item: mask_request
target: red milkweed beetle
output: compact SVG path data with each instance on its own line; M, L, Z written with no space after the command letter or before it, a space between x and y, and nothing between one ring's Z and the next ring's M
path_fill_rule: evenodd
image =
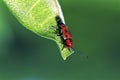
M63 23L62 19L58 16L56 16L56 19L55 17L57 24L58 28L56 32L54 33L57 33L58 36L60 36L63 46L62 51L65 47L66 48L71 52L74 53L74 51L72 47L73 47L73 43L72 36L67 26ZM88 59L88 56L86 56L86 59Z
M68 50L73 52L72 46L73 48L73 42L71 34L67 26L64 24L59 16L56 16L56 20L58 28L57 31L58 29L58 36L60 36L62 42L64 46L63 45L62 51L66 46L66 48L70 49Z

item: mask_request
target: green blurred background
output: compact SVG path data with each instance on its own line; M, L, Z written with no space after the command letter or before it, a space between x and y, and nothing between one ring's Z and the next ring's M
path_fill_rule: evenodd
M58 48L55 42L38 36L33 33L22 26L10 12L4 3L0 0L0 80L120 80L120 25L120 1L118 0L60 0L61 5L63 10L66 22L70 29L73 36L74 44L74 48L75 48L77 52L69 57L66 61L63 60L61 56ZM88 59L84 57L87 55Z

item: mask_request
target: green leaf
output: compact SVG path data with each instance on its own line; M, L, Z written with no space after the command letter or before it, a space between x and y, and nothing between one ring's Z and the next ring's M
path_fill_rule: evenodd
M38 35L48 39L54 40L58 45L62 56L65 61L67 57L73 53L73 52L70 51L66 48L65 47L62 51L63 45L61 42L60 36L57 36L55 33L55 28L54 30L52 26L55 26L53 27L58 28L55 18L58 14L62 19L64 23L64 19L59 5L57 0L3 0L6 4L10 10L13 14L24 27L25 27Z

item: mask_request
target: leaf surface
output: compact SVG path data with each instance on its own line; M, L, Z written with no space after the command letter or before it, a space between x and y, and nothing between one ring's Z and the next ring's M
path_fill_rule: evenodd
M58 14L62 19L64 23L64 18L62 14L62 12L60 8L60 5L59 5L57 0L3 0L6 4L10 10L13 14L24 27L25 27L38 35L48 39L54 40L57 43L60 50L62 56L65 61L67 57L73 53L66 48L65 47L62 51L62 49L64 45L63 45L61 40L60 37L55 34L55 30L57 29L53 29L53 27L58 28L55 18Z

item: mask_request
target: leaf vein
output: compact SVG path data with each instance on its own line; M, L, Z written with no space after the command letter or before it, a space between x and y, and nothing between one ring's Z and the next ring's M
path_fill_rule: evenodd
M39 0L37 0L31 7L28 11L28 14L29 12L31 17L32 17L31 12L34 7L41 1Z

